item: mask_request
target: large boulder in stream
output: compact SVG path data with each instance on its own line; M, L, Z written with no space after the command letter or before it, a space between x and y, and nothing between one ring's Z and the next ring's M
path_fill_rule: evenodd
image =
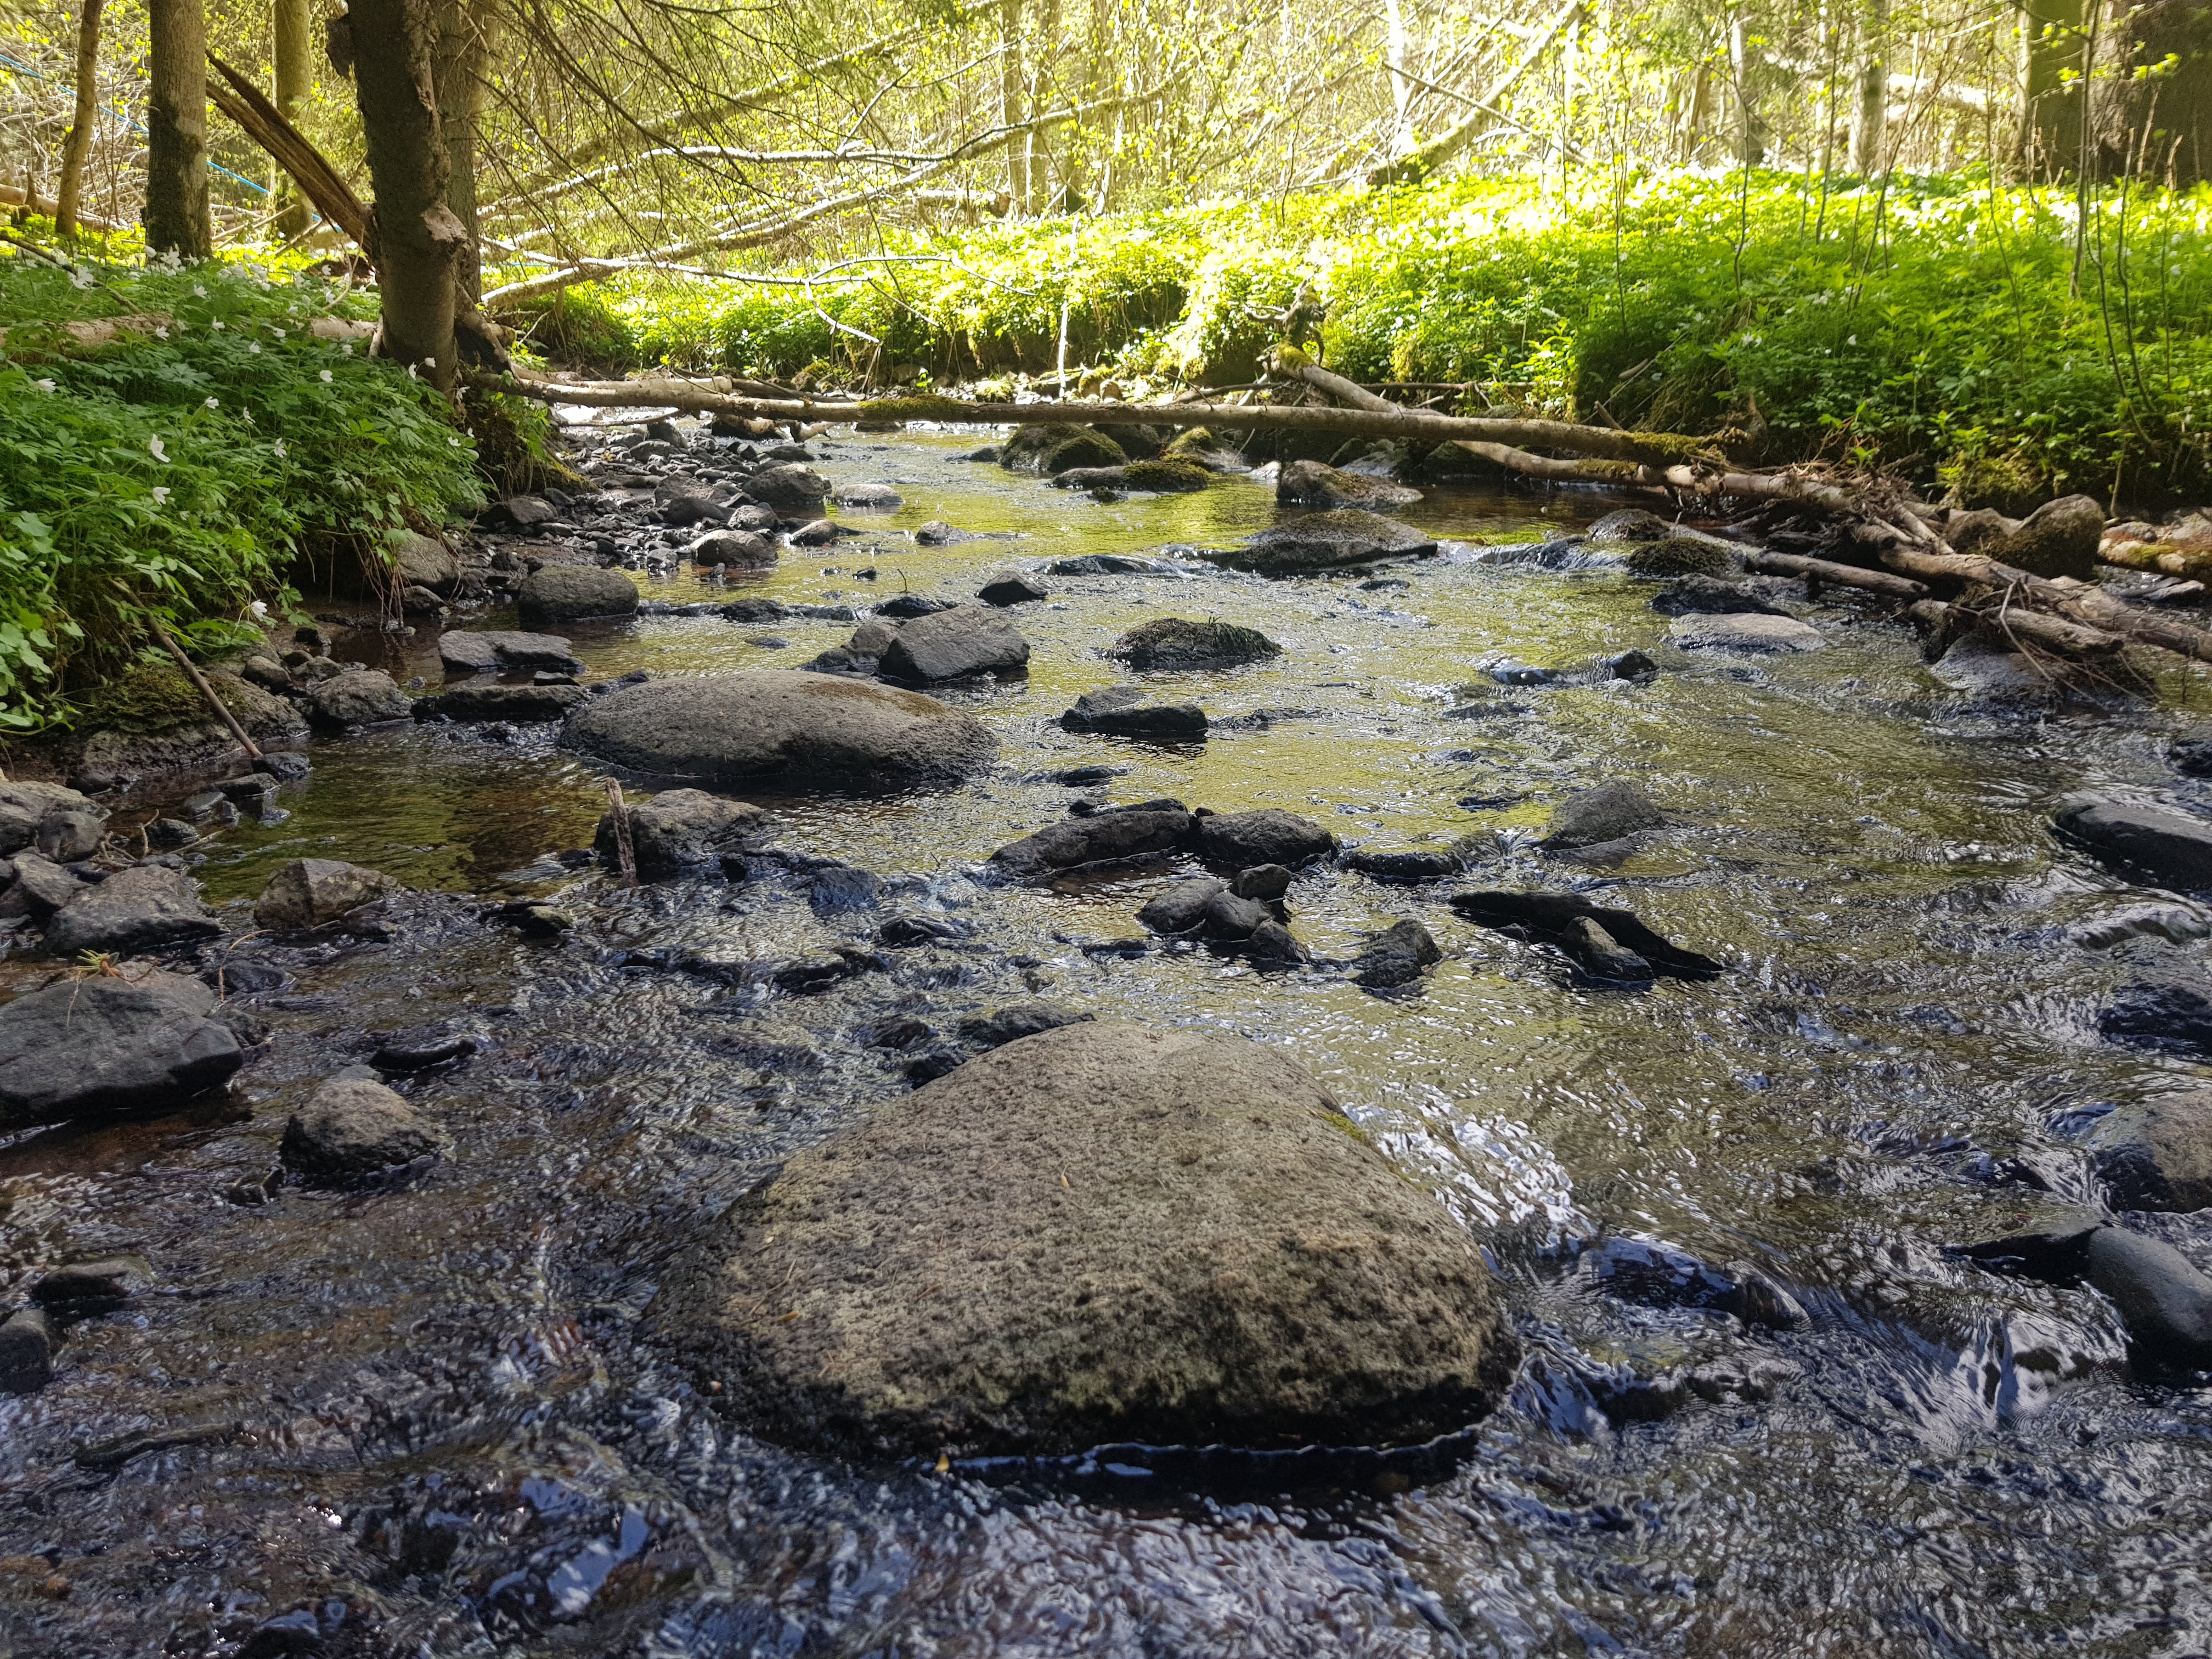
M1123 634L1105 653L1139 671L1169 671L1230 668L1282 655L1282 647L1258 630L1217 620L1199 623L1175 617L1150 620Z
M2063 801L2052 821L2057 836L2083 848L2102 862L2177 888L2195 889L2212 888L2212 823L2167 809L2079 794Z
M1206 553L1204 556L1227 568L1271 575L1296 575L1367 563L1387 558L1433 555L1437 550L1437 541L1410 527L1361 509L1346 508L1300 515L1252 536L1241 549Z
M45 945L52 955L70 959L86 952L121 955L157 950L215 937L224 930L199 899L198 884L180 872L161 866L145 865L122 870L97 884L82 887L55 912L46 926Z
M2117 1208L2182 1212L2212 1208L2212 1092L2198 1091L2155 1099L2113 1110L2099 1121L2087 1140L2094 1164Z
M644 774L726 783L774 779L779 786L805 787L879 787L957 781L991 763L997 740L982 723L927 696L881 685L800 671L763 670L645 682L596 696L569 719L561 739L566 746Z
M1459 1430L1496 1405L1510 1377L1514 1350L1478 1245L1434 1199L1394 1170L1313 1079L1281 1052L1232 1036L1099 1021L1060 1026L973 1059L852 1131L793 1157L717 1220L671 1273L654 1311L659 1335L721 1389L740 1421L782 1443L872 1453L1054 1455L1112 1442L1255 1446L1408 1443Z
M1129 457L1118 441L1094 428L1067 424L1035 424L1018 427L1000 450L998 464L1007 470L1055 476L1074 468L1120 467Z
M531 574L515 592L516 612L527 628L535 629L584 620L627 617L635 613L640 599L635 584L620 570L572 564L549 564Z
M100 975L61 979L0 1006L0 1132L90 1113L163 1110L227 1079L244 1061L236 1034L214 1017L216 993L198 980L155 969L122 976Z
M1323 509L1355 508L1380 512L1410 505L1422 499L1421 491L1362 473L1341 471L1314 460L1293 460L1281 466L1275 486L1278 504Z
M961 605L904 622L880 653L880 672L889 678L922 683L954 679L988 673L1013 673L1026 667L1031 649L1015 623L1000 610L981 605Z

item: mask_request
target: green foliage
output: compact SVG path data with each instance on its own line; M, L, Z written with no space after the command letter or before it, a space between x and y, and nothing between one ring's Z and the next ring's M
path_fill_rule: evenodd
M1978 174L1892 179L1887 185L1762 173L1631 180L1565 197L1529 182L1453 180L1392 191L905 235L887 246L904 263L853 266L812 287L653 280L570 293L540 309L540 339L569 330L602 362L859 379L884 345L880 369L915 364L939 383L1054 366L1061 303L1068 305L1070 364L1212 383L1244 380L1300 282L1311 282L1331 305L1324 335L1329 367L1362 380L1481 383L1483 398L1532 412L1692 434L1765 427L1765 459L1881 463L2014 509L2065 490L2167 499L2205 487L2212 412L2212 191L2100 191L2078 234L2072 190L1995 187Z
M146 641L150 615L191 643L216 647L262 603L287 604L286 573L304 548L380 546L386 531L479 501L471 447L433 392L391 364L368 361L359 346L316 337L307 324L362 305L310 277L213 264L182 270L80 264L71 272L13 251L0 259L0 314L9 320L0 356L0 729L27 731L67 716L67 694L128 660ZM58 325L71 319L136 315L169 319L91 350L70 341Z

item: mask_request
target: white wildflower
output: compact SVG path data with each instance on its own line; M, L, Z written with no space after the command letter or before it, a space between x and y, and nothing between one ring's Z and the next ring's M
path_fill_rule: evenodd
M165 325L157 325L155 331L155 334L157 338L164 340L168 339L168 328Z
M221 319L212 319L210 323L210 330L222 331L225 325Z
M320 381L326 384L331 383L333 380L331 371L325 369L319 371Z
M207 290L204 285L197 283L193 286L193 292L197 297L207 298Z
M210 396L204 399L204 407L211 410L219 408L219 399L213 396Z
M406 373L410 380L419 379L416 367L410 363L406 368Z
M265 621L269 614L268 606L264 601L256 599L250 602L248 609L256 620Z
M461 447L463 441L455 435L448 438L449 447Z
M70 280L72 287L81 290L88 289L93 286L95 280L94 274L88 268L78 268L71 271Z
M166 486L155 486L151 492L156 507L165 505L171 492L170 488Z
M262 349L258 342L249 343L248 350L251 355L260 355Z
M353 345L351 341L342 343L341 347L343 354L350 356L353 353Z
M272 446L272 453L280 459L288 456L287 447L282 438L276 440Z
M150 453L156 461L167 465L169 460L161 439L157 435L149 439L148 447Z
M437 361L434 356L427 356L422 361L422 367L427 369L434 370L437 366Z
M33 382L36 388L45 392L51 393L55 392L57 388L55 380L48 378L41 378Z

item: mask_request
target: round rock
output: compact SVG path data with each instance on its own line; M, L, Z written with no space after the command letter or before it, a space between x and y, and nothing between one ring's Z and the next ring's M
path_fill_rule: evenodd
M970 1060L854 1131L794 1157L716 1221L672 1274L657 1310L659 1329L752 1425L787 1443L890 1453L1062 1454L1116 1440L1275 1447L1301 1442L1400 1444L1457 1431L1495 1406L1511 1376L1514 1349L1476 1242L1358 1133L1322 1086L1283 1054L1234 1036L1100 1022L1064 1025Z
M642 773L727 783L767 778L803 787L957 781L992 762L997 740L978 720L924 695L838 677L794 671L763 671L652 681L598 696L570 718L562 739L568 746Z
M635 614L640 599L635 585L622 571L591 566L548 564L529 575L515 592L516 610L526 628L532 629L589 619L627 617Z

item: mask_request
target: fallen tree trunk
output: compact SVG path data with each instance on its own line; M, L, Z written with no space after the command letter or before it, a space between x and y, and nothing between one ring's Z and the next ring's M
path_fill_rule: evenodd
M2212 633L2132 607L2088 584L2053 582L1982 556L1893 548L1881 556L1888 568L1925 581L1933 588L1965 593L1979 589L1994 594L2008 592L2027 605L2093 630L2100 630L2198 661L2212 662ZM1986 612L1986 601L1972 608Z
M368 210L335 168L253 84L217 56L209 59L232 90L210 88L210 96L216 106L259 145L295 181L319 214L361 247L373 266L379 262Z
M1464 440L1558 447L1635 461L1668 461L1706 453L1708 440L1686 434L1628 432L1540 419L1452 416L1391 408L1363 410L1213 404L1131 404L1045 402L1021 404L963 400L932 395L867 400L744 397L689 382L647 380L577 385L520 374L497 388L544 402L592 407L671 407L680 410L779 421L881 422L935 421L956 423L1209 427L1330 435L1419 439L1437 443Z
M1758 574L1801 578L1814 586L1824 584L1853 588L1910 600L1923 599L1930 591L1923 582L1885 571L1871 570L1808 556L1778 553L1753 549L1744 551L1745 566Z

